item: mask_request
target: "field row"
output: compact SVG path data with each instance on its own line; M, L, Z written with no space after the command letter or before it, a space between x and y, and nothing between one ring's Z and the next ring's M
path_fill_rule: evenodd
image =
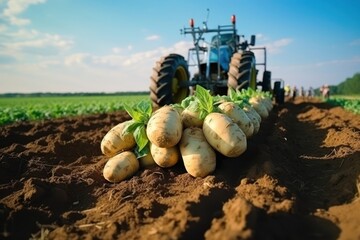
M130 104L149 99L148 93L143 95L133 95L111 96L74 96L52 97L22 97L0 98L0 125L8 124L20 121L28 121L63 117L90 114L94 114L124 110L124 103ZM330 98L328 102L333 105L340 106L355 113L360 114L360 97L339 97L335 96Z
M358 97L351 97L335 96L326 101L331 104L336 106L340 106L349 111L353 112L357 114L360 114L360 98Z
M124 109L124 104L130 104L149 99L148 95L125 95L121 96L80 96L52 97L29 97L7 98L0 98L0 125L2 125L20 121L28 121L63 117L70 116L93 114L96 114L116 111Z

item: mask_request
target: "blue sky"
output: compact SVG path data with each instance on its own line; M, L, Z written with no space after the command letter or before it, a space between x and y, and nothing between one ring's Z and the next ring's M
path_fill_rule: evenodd
M268 54L268 68L272 73L272 78L282 78L290 86L318 87L324 84L336 85L360 70L360 0L254 0L250 1L210 0L204 1L184 0L180 1L166 0L123 0L119 1L101 0L0 0L0 92L106 92L129 91L147 91L154 64L161 57L171 52L187 55L187 49L193 46L191 37L180 35L180 29L188 25L189 18L194 18L195 25L199 25L205 20L207 13L206 9L210 9L208 28L215 28L219 25L229 24L231 15L236 14L238 32L248 38L254 33L257 37L257 46L266 46ZM260 53L257 61L262 61Z

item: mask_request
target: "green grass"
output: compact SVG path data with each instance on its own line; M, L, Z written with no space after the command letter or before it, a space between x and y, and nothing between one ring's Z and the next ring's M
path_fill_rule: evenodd
M103 95L105 96L63 96L31 97L0 97L0 125L8 124L20 121L30 121L80 115L95 114L111 112L122 110L125 103L131 105L142 100L149 100L149 95L132 95L110 96Z

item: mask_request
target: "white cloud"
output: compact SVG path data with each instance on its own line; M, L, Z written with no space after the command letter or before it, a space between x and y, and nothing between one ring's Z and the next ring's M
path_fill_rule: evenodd
M112 52L115 54L119 54L124 52L126 51L130 51L134 48L133 47L132 45L129 45L125 48L116 47L112 48Z
M92 58L90 54L86 53L75 53L77 54L73 54L66 57L64 61L64 64L68 66L75 65L80 65L85 66L86 63L90 61L91 61Z
M160 38L160 36L158 35L151 35L147 37L146 36L146 40L151 41L159 40Z
M9 46L16 49L33 48L42 48L50 46L55 48L62 49L66 49L70 48L73 44L73 41L69 40L67 40L58 35L45 34L41 34L43 35L38 38L37 38L25 41L21 41L13 43L9 43L8 46Z
M0 48L0 53L6 54L18 59L22 59L26 56L30 57L41 56L57 55L60 53L70 49L74 44L73 40L64 37L59 35L55 34L42 33L38 31L33 29L29 30L25 29L21 29L17 31L5 31L2 35L3 39Z
M30 24L28 23L32 22L28 19L20 18L17 16L19 15L25 11L30 5L43 3L47 1L45 0L9 0L7 3L7 7L4 9L3 14L12 25L18 25L18 26Z
M266 47L268 53L271 53L276 54L281 52L283 48L289 45L293 42L293 39L291 38L283 38L273 41L269 41L269 38L261 33L257 33L259 34L256 34L256 47L262 47L262 46Z
M100 66L109 67L120 67L125 64L123 64L126 58L126 56L118 55L107 55L103 56L93 56L92 59L92 64Z
M289 38L284 38L275 41L271 43L265 44L266 47L268 52L271 53L280 53L282 49L283 48L287 46L293 42L293 39Z
M256 34L256 42L261 42L268 41L268 37L261 33L257 33L259 34Z
M112 47L112 52L116 54L118 54L122 52L124 50L122 48L114 47L113 49Z
M283 39L279 39L272 42L268 42L261 45L256 45L255 48L260 47L258 48L265 47L266 49L266 51L267 55L272 54L278 54L282 52L284 47L288 46L289 45L293 42L293 39L289 38L281 38ZM264 51L260 50L254 50L255 55L257 63L263 63L264 61ZM265 39L267 38L265 37L261 37Z
M175 53L180 54L186 57L188 49L193 46L191 42L182 41L176 43L172 46L166 48L164 47L159 47L155 49L141 52L131 53L122 48L118 48L116 47L111 50L114 54L98 56L87 53L79 53L68 56L65 60L65 64L69 66L75 64L98 66L111 67L135 67L144 64L149 66L149 69L151 69L151 64L155 64L156 61L162 57L170 53ZM133 47L130 44L126 49L130 51Z
M40 33L37 30L33 29L30 30L26 29L19 29L18 31L14 32L8 32L7 35L14 38L14 42L15 40L26 39L33 39L39 36Z

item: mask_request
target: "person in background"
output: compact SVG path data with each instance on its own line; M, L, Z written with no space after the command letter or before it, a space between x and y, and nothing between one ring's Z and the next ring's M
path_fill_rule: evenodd
M290 85L286 85L284 89L285 91L285 96L288 96L286 97L290 96L290 94L291 90Z
M330 89L328 85L326 84L327 85L323 85L320 89L320 90L322 94L323 98L328 99L330 98Z
M305 95L305 91L303 86L301 86L300 91L300 92L299 96L304 97Z
M314 96L314 91L312 87L310 86L308 90L308 97L311 98Z
M297 95L297 87L295 86L293 87L292 96L292 100L296 100L295 99Z

